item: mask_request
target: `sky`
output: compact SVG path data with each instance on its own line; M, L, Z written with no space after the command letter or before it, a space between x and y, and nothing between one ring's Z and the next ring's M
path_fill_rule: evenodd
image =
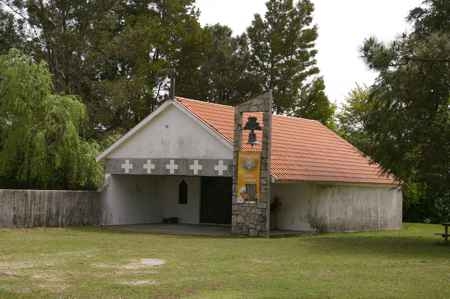
M392 40L411 27L406 21L406 17L411 9L421 4L422 0L312 0L315 6L314 18L313 22L318 26L319 36L316 45L318 52L317 59L321 74L325 80L327 95L332 102L341 105L350 91L358 84L372 84L377 74L368 69L360 56L359 50L365 38L372 36L387 42ZM251 23L255 13L265 14L265 0L196 0L196 5L201 10L200 21L203 25L219 23L229 26L235 34L242 34Z

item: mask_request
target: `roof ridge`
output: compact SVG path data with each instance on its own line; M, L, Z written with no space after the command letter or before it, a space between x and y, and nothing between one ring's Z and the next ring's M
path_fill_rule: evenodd
M202 104L206 104L219 106L230 109L235 109L235 106L229 105L206 101L189 98L178 96L176 96L176 100L179 102L184 101L182 100L196 102ZM320 123L320 121L312 119L305 118L303 117L293 116L278 114L273 114L274 117L288 118L291 119L298 120L298 119L307 121L316 122Z
M321 123L320 121L312 119L305 118L303 117L293 116L278 114L273 114L273 116L282 118L286 118L291 119L298 120L298 119L307 121Z
M184 100L188 101L197 102L202 104L206 104L220 106L226 108L230 108L234 109L235 107L230 105L220 104L218 103L205 101L194 99L184 97L176 96L176 100L179 102L183 101Z

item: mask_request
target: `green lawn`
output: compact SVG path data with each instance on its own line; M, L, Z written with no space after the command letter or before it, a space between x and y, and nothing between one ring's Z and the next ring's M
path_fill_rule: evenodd
M266 239L193 237L114 232L92 228L74 229L56 229L0 230L0 298L34 298L38 297L91 298L450 298L450 247L432 233L443 231L440 225L405 224L403 230L394 232L327 234L315 236ZM166 264L156 266L142 264L141 259L160 259Z

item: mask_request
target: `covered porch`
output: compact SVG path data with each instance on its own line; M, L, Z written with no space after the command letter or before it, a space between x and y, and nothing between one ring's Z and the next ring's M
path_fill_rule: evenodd
M107 185L102 193L102 206L101 225L106 226L118 226L158 224L166 223L187 225L202 224L208 224L231 225L231 197L232 181L230 177L191 176L173 175L139 175L113 174L108 177Z

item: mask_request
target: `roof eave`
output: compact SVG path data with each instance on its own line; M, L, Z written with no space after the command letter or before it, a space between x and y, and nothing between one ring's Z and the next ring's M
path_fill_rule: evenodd
M390 187L392 188L401 187L401 184L397 182L388 183L384 183L380 182L381 183L373 182L368 182L360 181L362 182L342 181L337 181L329 180L331 181L319 180L310 180L302 179L304 180L288 179L279 179L275 181L277 182L276 183L284 184L303 183L308 183L323 184L321 185L328 184L338 185L359 186L381 187Z

